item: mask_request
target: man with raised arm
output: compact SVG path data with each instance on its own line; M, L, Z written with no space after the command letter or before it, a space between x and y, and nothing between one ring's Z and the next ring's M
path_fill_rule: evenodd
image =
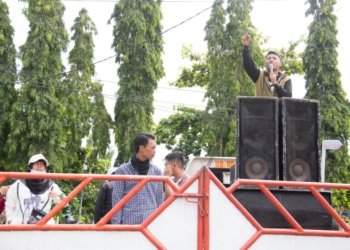
M243 58L243 65L245 70L249 76L255 84L256 96L274 96L279 98L284 97L292 97L292 85L291 78L278 70L282 63L281 59L277 52L271 51L268 52L265 58L265 66L266 70L261 70L256 67L254 62L250 54L249 44L251 39L251 37L247 32L242 39L244 47L242 52Z

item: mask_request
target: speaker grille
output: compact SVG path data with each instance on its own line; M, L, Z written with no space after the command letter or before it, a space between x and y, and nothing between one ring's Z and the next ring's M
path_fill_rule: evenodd
M278 103L277 98L263 97L238 97L237 100L237 157L236 178L255 179L278 180L278 169L277 165L278 161L278 131L277 122L278 112L277 114Z

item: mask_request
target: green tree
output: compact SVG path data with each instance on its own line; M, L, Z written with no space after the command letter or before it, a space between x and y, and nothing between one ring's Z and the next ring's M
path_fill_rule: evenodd
M177 80L171 84L180 87L189 87L198 86L206 88L207 92L205 96L207 103L206 111L202 115L197 117L196 124L201 119L202 127L200 131L197 127L198 140L203 150L209 155L213 155L230 156L235 155L236 139L235 108L236 96L240 95L249 96L254 95L254 85L244 71L242 59L242 43L241 39L244 33L248 32L252 35L253 39L251 43L251 52L258 65L263 65L263 57L259 46L264 41L252 24L250 18L250 12L252 8L252 1L229 1L225 11L222 0L216 0L213 5L212 12L205 28L206 34L205 39L209 48L207 54L203 55L193 52L191 47L183 47L183 56L190 59L193 63L192 68L182 68L182 72ZM191 142L186 136L186 131L176 134L167 134L162 131L174 132L178 131L176 126L163 120L157 131L158 142L169 140L166 146L171 149L169 142L177 143L175 149L185 148L182 144L181 148L179 142ZM187 120L191 115L185 115L181 112L170 117L170 119L177 119L179 124L190 124L193 120ZM186 154L191 153L198 156L198 149L193 148L192 152L186 150ZM176 142L170 138L179 138ZM201 111L190 110L192 113Z
M204 131L206 144L209 149L208 154L210 155L231 156L235 155L236 142L235 139L236 135L235 114L235 107L236 97L240 95L249 96L254 95L254 85L245 73L242 60L242 43L241 38L247 31L253 38L253 42L251 47L252 55L258 63L262 61L262 56L259 44L261 39L252 23L250 19L250 13L252 9L252 1L242 0L232 1L228 1L226 12L223 7L223 0L215 0L210 19L205 27L206 35L205 39L208 45L208 59L210 66L210 74L208 88L206 95L208 119L204 121Z
M174 81L168 84L181 88L186 87L193 87L198 86L207 89L209 81L210 73L210 65L208 64L207 55L206 53L196 53L193 49L192 45L187 46L183 44L181 53L182 55L182 59L187 59L192 63L191 67L181 67L181 73L178 78L178 79Z
M193 108L183 107L177 107L177 113L172 115L165 119L166 118L161 119L157 127L156 133L157 137L157 143L164 143L167 149L173 151L180 151L184 153L187 159L190 154L197 156L199 156L203 150L205 151L206 149L202 147L203 127L203 116L205 115L205 111L197 110Z
M53 0L39 1L41 0L32 0L30 1L20 0L29 3L23 12L29 22L29 30L27 39L24 45L20 46L20 57L23 66L19 76L21 84L19 91L20 96L13 105L10 117L11 131L7 143L7 148L10 158L16 163L13 170L19 170L20 165L24 168L30 156L37 153L43 153L50 161L51 165L55 167L55 172L62 172L62 167L67 164L67 157L64 149L65 143L64 139L63 112L64 107L61 102L63 85L61 79L64 68L61 58L61 53L66 50L68 39L67 33L62 19L65 8L61 1Z
M116 4L110 20L115 22L113 32L114 40L112 46L116 53L116 63L120 65L118 69L119 83L120 88L117 93L118 97L115 107L115 139L118 149L118 154L115 165L125 162L134 154L133 141L136 135L141 132L153 132L154 124L152 116L154 112L153 101L153 95L154 91L157 87L157 83L164 75L163 64L161 58L163 50L163 40L160 34L162 27L160 22L162 17L161 8L161 1L145 0L136 1L122 0Z
M97 32L95 25L89 16L86 9L84 8L79 12L79 16L74 20L74 24L71 29L73 33L71 38L75 45L70 52L68 60L71 66L70 70L65 80L66 92L64 101L66 120L66 137L67 143L65 148L67 153L73 161L77 158L78 154L81 149L82 139L88 135L92 130L92 146L96 152L93 154L97 157L99 152L103 157L110 142L109 127L111 123L111 119L105 108L102 92L102 85L98 82L91 80L95 73L95 67L93 63L94 46L93 37Z
M301 36L300 38L295 41L289 41L289 45L287 48L281 47L283 48L277 48L267 49L263 51L265 52L272 51L276 51L281 57L283 59L282 63L283 63L279 70L283 71L286 75L296 74L303 75L304 73L302 57L303 59L303 52L298 52L298 49L301 44L304 45L306 40L305 40L304 36Z
M81 173L83 172L87 174L105 174L110 167L112 158L114 151L107 151L105 155L96 159L92 136L90 135L87 141L87 145L81 148L75 161L70 163L66 168L65 166L65 172L70 173ZM98 193L100 189L103 184L103 181L92 181L88 186L84 188L83 194L81 216L81 223L91 223L93 219L95 205ZM79 213L81 201L81 193L71 201L67 207L62 210L58 216L62 224L64 221L63 214L71 213L75 219L79 219ZM62 191L66 194L70 193L75 187L79 185L81 181L74 181L56 180L55 182L58 184ZM82 171L84 164L87 168L87 171Z
M5 145L10 128L9 123L9 116L12 106L16 99L17 94L15 88L15 83L17 79L16 64L16 50L13 42L14 30L11 24L9 17L9 13L7 4L0 0L0 73L0 128L0 172L10 167L7 160L7 154L3 145Z
M305 98L319 100L321 112L321 140L328 139L336 139L342 141L343 147L338 151L329 151L327 154L326 179L329 182L335 182L348 183L350 179L350 162L348 144L349 136L350 120L349 103L345 98L346 94L342 87L340 77L341 75L338 69L337 52L338 43L337 38L336 17L333 13L336 0L308 0L310 6L306 12L306 16L312 16L313 20L310 25L305 52L303 59L306 83L306 94ZM341 192L337 191L333 197L336 200L349 205L349 192Z
M229 156L235 155L236 129L235 114L233 109L237 95L248 96L254 95L254 85L244 71L242 64L242 43L241 38L246 31L253 37L250 45L251 53L258 67L264 68L264 59L260 46L267 42L267 38L258 33L250 21L251 1L229 1L226 11L223 7L223 1L215 1L211 16L207 23L206 30L206 39L208 43L208 52L200 54L195 52L191 46L183 46L182 57L192 62L191 67L183 67L178 79L169 84L180 88L200 86L207 90L206 96L208 101L206 112L192 109L177 108L179 112L166 119L162 119L157 128L157 143L164 143L168 149L175 150L183 149L188 154L199 155L200 150L196 147L187 147L184 143L193 143L186 134L192 134L193 126L197 129L197 141L201 144L201 149L209 154ZM282 55L284 65L283 70L289 74L303 74L302 61L302 53L297 52L298 46L305 40L301 38L296 41L290 41L288 48L281 48L267 49L277 51ZM192 117L194 112L197 116L195 121ZM197 125L202 122L201 130ZM188 132L184 126L188 124Z

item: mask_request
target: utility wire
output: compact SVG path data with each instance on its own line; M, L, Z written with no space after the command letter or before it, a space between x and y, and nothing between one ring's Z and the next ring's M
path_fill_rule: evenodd
M147 40L144 40L135 45L129 44L129 47L122 53L124 54L128 51L141 45L145 43L149 42L162 35L182 25L198 16L203 13L212 8L212 4L211 6L204 9L196 14L173 26L157 34L153 37ZM39 74L43 75L41 76L37 76L38 79L38 77L42 77L43 79L42 80L55 78L64 76L65 75L78 70L74 69L72 70L66 71L58 74L50 75L44 75L41 73L36 73ZM79 71L80 71L93 65L95 65L106 61L117 56L117 54L110 56L99 61L93 62L95 63L90 64L83 68L80 68ZM31 73L31 71L28 71L21 69L20 72ZM16 82L16 84L21 84L20 82Z

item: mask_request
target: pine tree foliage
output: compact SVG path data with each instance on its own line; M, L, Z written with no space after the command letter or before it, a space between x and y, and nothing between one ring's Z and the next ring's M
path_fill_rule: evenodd
M67 164L65 149L63 115L64 107L60 101L63 99L62 72L64 69L61 58L61 53L66 50L68 39L67 33L62 19L65 8L61 1L53 0L35 0L27 1L21 0L28 3L27 7L22 11L29 22L29 30L26 42L20 48L20 56L23 66L19 74L19 79L21 83L19 91L19 97L14 104L10 116L10 121L11 129L7 143L8 156L16 163L13 170L19 169L18 165L25 166L29 157L34 154L42 153L49 159L52 166L55 166L55 172L61 172L63 165Z
M161 1L145 0L134 1L126 0L122 0L116 4L110 20L114 22L113 37L114 35L113 47L116 53L116 63L119 64L118 74L120 87L117 93L117 101L115 107L115 139L118 149L118 156L115 163L117 165L127 161L134 154L133 141L137 134L141 132L152 132L154 128L154 124L152 116L154 112L153 101L153 93L157 87L157 83L164 75L163 64L161 58L163 50L163 39L159 35L162 29L161 22L162 15L161 10Z
M321 126L321 141L327 139L338 139L343 145L339 151L327 151L326 181L330 182L335 182L348 183L350 180L350 163L348 143L350 132L350 121L349 102L345 99L346 94L342 87L340 77L341 75L337 67L338 63L337 58L337 47L338 47L336 23L337 19L334 13L335 0L308 0L309 8L306 13L306 16L312 16L313 20L309 27L309 33L303 59L305 74L307 92L305 98L320 100ZM348 202L350 197L348 192L336 192L334 198L342 202Z
M9 17L9 13L7 4L0 0L0 73L0 127L0 166L4 166L6 170L8 169L6 153L4 146L7 140L7 136L9 132L9 115L12 106L16 99L15 83L17 79L16 64L16 50L13 42L14 30L11 24Z
M65 112L67 124L66 125L66 138L67 142L66 146L66 150L72 160L76 159L79 151L81 150L82 139L88 135L92 130L92 146L98 154L104 155L110 142L109 127L111 123L111 119L105 108L102 92L102 85L98 82L91 80L95 73L95 67L93 63L94 46L93 37L97 32L95 25L89 16L87 10L83 8L79 13L79 16L74 20L74 24L71 29L73 33L71 38L75 45L70 52L68 60L71 67L66 79L65 78L66 93L64 102L66 107Z
M245 73L242 60L242 37L247 31L253 38L251 49L253 58L258 62L262 60L262 55L259 46L260 38L250 19L250 13L252 9L252 1L242 0L228 1L226 10L224 9L222 0L215 0L210 18L205 28L206 34L205 40L207 41L208 49L208 59L210 66L210 78L208 88L206 95L207 101L207 111L209 119L204 121L204 131L206 144L209 149L208 154L210 155L231 156L235 155L235 137L236 133L235 124L235 107L236 97L240 95L249 96L254 95L254 85ZM215 119L210 118L211 114Z

